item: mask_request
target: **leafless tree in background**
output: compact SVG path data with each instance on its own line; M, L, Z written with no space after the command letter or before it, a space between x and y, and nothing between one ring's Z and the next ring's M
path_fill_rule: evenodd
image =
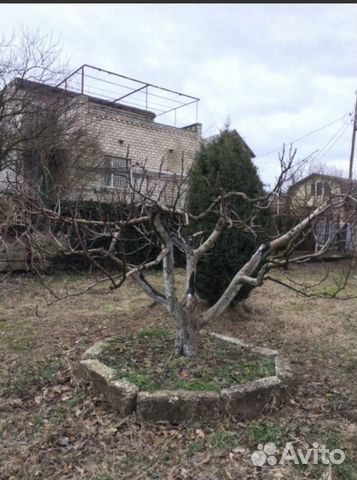
M87 159L95 157L97 146L93 133L88 134L88 126L82 113L80 98L58 89L48 88L48 86L55 86L65 73L64 67L59 64L61 53L58 43L50 36L44 36L39 33L19 30L10 41L0 41L0 170L3 190L6 179L14 182L25 177L28 182L30 178L47 192L52 188L61 188L63 195L65 187L69 192L73 187L73 183L83 178L83 171L81 167ZM77 170L77 177L73 174Z
M58 43L50 36L42 35L38 32L31 32L23 29L16 32L10 40L0 40L0 254L8 254L10 246L13 252L22 242L25 249L29 249L29 245L23 242L23 233L34 220L31 213L31 201L25 207L30 216L19 219L21 211L14 197L19 190L40 196L42 202L53 202L55 198L63 198L75 190L80 190L92 174L92 170L86 167L89 160L93 166L93 159L101 160L98 154L98 142L90 129L81 107L81 99L54 87L65 72L63 65L59 64L61 53ZM16 230L10 225L17 225Z

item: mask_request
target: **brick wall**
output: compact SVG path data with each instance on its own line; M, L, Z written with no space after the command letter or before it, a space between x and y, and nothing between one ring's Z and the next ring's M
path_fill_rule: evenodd
M180 174L182 167L182 157L184 158L183 165L184 171L187 172L191 165L195 154L199 148L201 140L201 124L195 124L182 128L178 128L165 125L148 120L148 116L139 112L128 112L95 103L87 100L86 110L87 114L86 123L98 140L103 156L108 155L116 157L126 157L129 150L128 158L132 167L144 167L150 171L158 171L161 164L161 171ZM92 181L92 187L103 187L103 174L99 173ZM99 161L97 158L94 162L98 165ZM82 106L85 107L85 98Z

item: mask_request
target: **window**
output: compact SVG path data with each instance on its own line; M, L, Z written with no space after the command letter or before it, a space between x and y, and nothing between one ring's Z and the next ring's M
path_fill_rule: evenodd
M130 161L128 158L109 156L105 156L104 160L103 179L103 185L107 187L118 188L123 188L128 187L129 183L130 167L129 169Z
M323 196L324 197L328 197L331 193L329 182L324 182L318 181L320 182L311 183L311 196L315 197L319 197Z
M323 196L324 194L324 183L322 182L311 183L311 196Z

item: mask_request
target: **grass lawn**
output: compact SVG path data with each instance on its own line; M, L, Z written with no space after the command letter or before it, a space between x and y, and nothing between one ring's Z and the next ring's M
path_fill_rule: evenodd
M333 479L348 480L357 479L356 432L356 300L334 300L302 297L280 285L269 282L253 292L246 305L227 312L210 330L235 336L247 342L276 349L287 356L299 379L299 393L282 408L252 421L240 422L228 419L218 424L192 424L172 428L163 424L139 426L133 418L119 418L90 392L87 386L72 376L71 369L85 349L97 341L115 335L125 335L152 328L166 329L171 324L167 314L157 306L150 307L151 301L133 285L128 283L120 291L112 291L103 283L81 295L68 298L47 307L50 294L33 276L13 275L0 284L0 353L2 369L0 380L0 480L37 479L134 480L147 479L178 480L319 479L324 471L321 465L305 467L293 464L273 466L254 467L249 459L259 444L274 442L281 452L287 441L304 451L316 441L330 449L342 448L346 456L345 462L333 468ZM338 284L339 274L346 267L346 263L309 264L280 275L280 279L289 274L295 281L307 280L316 283L328 267L332 270L325 287L315 286L316 290L332 293ZM55 274L44 279L61 296L68 290L79 292L90 286L95 279L76 275ZM350 278L346 292L356 294L356 276ZM151 280L159 287L160 275L154 272ZM179 272L179 288L183 287L183 273Z

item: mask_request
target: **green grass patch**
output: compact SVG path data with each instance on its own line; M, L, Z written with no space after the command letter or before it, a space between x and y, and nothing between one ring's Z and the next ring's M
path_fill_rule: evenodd
M278 445L289 441L288 436L288 431L277 425L269 425L261 421L253 421L248 425L247 430L247 438L248 442L251 446L255 446L259 444L263 444L267 443L272 442Z
M274 374L274 364L272 359L254 354L229 343L208 335L201 335L199 354L192 358L174 355L174 332L161 327L155 327L143 330L136 335L120 336L113 339L102 353L101 360L107 365L115 369L119 378L124 378L138 386L141 390L152 392L156 390L168 389L173 390L179 389L195 391L218 391L222 388L225 388Z
M186 448L186 454L188 457L192 457L193 456L201 450L202 446L202 442L195 441L191 441Z
M230 449L237 446L239 442L239 440L237 436L237 434L228 432L217 432L212 435L210 439L210 443L215 450L218 449L225 449L229 448Z
M171 335L170 331L164 328L160 327L151 327L153 328L149 328L141 330L138 334L139 337L150 338L154 337L155 338L167 338L171 337Z
M59 375L62 367L59 359L55 358L46 362L47 363L42 362L36 365L30 365L16 372L7 388L4 389L4 393L9 394L21 394L31 389L35 389L45 385L53 385L57 384Z
M337 479L346 480L357 480L357 458L356 451L349 448L347 446L341 437L339 433L333 430L329 431L325 432L319 442L320 444L324 444L330 452L335 449L340 449L344 452L345 456L345 460L342 464L333 466L333 470Z
M338 432L331 430L320 433L315 441L321 446L324 445L330 452L336 449L340 449L344 452L345 456L344 462L338 465L334 463L332 466L332 471L333 479L338 480L357 480L357 471L356 452L349 448L342 439ZM326 467L319 462L316 466L309 463L305 465L300 463L296 464L292 463L293 467L297 470L305 474L307 478L314 478L318 479L322 477L323 473L326 471Z

